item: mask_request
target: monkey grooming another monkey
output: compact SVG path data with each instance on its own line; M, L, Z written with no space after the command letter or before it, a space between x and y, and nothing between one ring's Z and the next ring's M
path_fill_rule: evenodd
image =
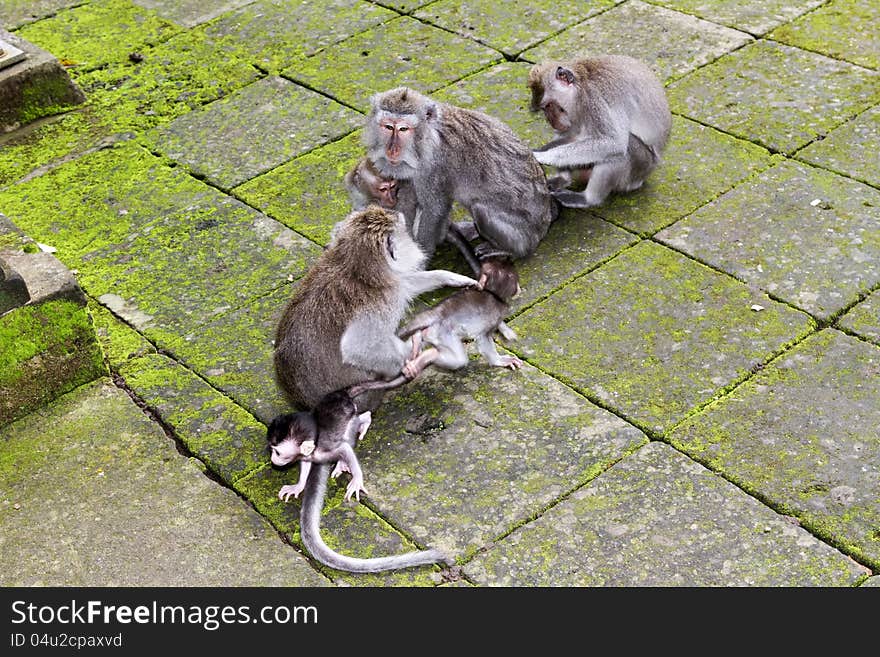
M400 373L411 347L397 336L397 329L411 301L418 295L442 286L462 287L479 284L474 279L446 270L424 270L425 255L410 236L402 214L393 213L374 205L353 213L338 225L331 243L305 275L282 313L276 332L274 363L277 382L291 403L300 408L313 408L327 393L367 380L392 378ZM362 411L375 410L385 392L380 389L365 390L355 402Z
M479 257L503 256L521 258L532 254L547 231L558 209L549 190L544 172L528 147L502 122L484 113L438 102L406 87L399 87L373 96L364 132L367 155L381 176L401 181L412 180L420 215L414 226L414 237L430 256L447 234L452 203L457 201L471 213L476 231L483 241L476 250Z
M403 367L404 376L415 378L430 364L451 370L459 369L468 363L468 356L463 340L472 338L480 352L492 366L506 367L515 370L524 364L518 357L498 354L492 335L497 330L508 340L515 340L517 335L502 322L509 311L508 301L519 292L518 275L512 263L507 259L491 258L483 261L480 279L483 290L473 289L459 290L436 306L417 315L398 333L403 339L412 335L413 347L411 358ZM419 353L420 344L423 339L433 346Z
M539 163L556 167L560 172L548 182L559 204L568 207L584 208L601 205L610 193L637 190L659 162L671 130L671 115L663 85L654 73L641 61L625 56L609 55L564 62L545 62L533 66L528 77L531 99L530 110L542 112L558 137L533 152ZM587 184L583 191L565 189L572 181Z
M363 437L371 423L371 412L360 413L354 400L368 390L396 388L409 380L401 375L390 381L377 380L365 382L327 394L313 410L278 416L269 425L267 437L272 453L271 461L276 465L285 465L299 458L301 471L298 484L281 487L278 496L285 501L303 491L303 500L300 512L300 528L302 541L310 554L321 563L338 570L362 573L370 573L432 564L447 561L444 554L436 550L426 550L385 557L359 558L344 556L330 549L320 536L320 518L326 495L327 478L331 476L329 463L338 459L332 477L349 470L353 476L346 490L345 500L353 495L359 499L359 492L364 492L362 475L358 460L353 449L355 442ZM313 446L305 448L312 454L303 456L303 446L309 443ZM311 462L318 463L318 468L311 468Z

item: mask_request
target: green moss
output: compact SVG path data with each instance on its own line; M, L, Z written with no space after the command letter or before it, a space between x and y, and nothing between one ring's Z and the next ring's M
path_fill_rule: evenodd
M139 333L113 316L105 307L89 298L88 306L94 321L97 338L106 354L111 369L117 370L121 364L130 359L139 357L156 351L155 347Z
M96 340L90 317L86 308L67 300L54 300L22 306L0 317L0 425L44 404L63 393L106 374L102 351Z

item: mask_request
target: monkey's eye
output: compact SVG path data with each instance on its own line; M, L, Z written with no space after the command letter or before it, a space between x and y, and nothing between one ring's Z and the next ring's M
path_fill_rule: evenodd
M409 127L405 125L402 125L398 127L398 131L400 132L404 132L408 131Z
M386 124L382 127L385 129L389 131L393 131L394 129L394 125L392 124Z

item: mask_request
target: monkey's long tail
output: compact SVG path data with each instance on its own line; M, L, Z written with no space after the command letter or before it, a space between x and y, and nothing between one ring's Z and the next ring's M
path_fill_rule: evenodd
M320 535L320 517L326 494L327 482L331 465L323 464L312 468L304 493L301 514L301 535L303 543L310 554L321 563L337 570L359 573L373 573L431 564L448 561L444 554L436 550L417 551L404 554L385 557L367 558L348 557L335 552L325 544Z

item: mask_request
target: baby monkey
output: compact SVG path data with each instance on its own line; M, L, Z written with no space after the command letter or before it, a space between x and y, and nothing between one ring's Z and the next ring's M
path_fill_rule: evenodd
M464 340L473 339L478 350L492 366L505 367L515 370L524 364L518 357L498 354L492 335L497 331L508 341L516 340L517 335L502 321L509 311L509 302L520 290L517 273L511 260L503 256L484 259L481 265L478 287L458 291L434 307L415 316L398 334L403 340L412 335L412 353L402 370L405 377L416 378L430 363L451 371L467 365L468 357ZM433 346L419 353L422 340Z
M360 492L366 493L363 483L363 474L353 446L364 437L372 421L371 411L359 413L354 399L365 390L395 388L409 380L403 375L389 381L382 380L370 381L326 394L312 410L280 415L273 419L268 427L267 438L271 453L271 462L277 466L284 466L296 461L300 461L300 476L296 484L282 486L277 496L287 502L292 497L297 498L304 489L313 463L326 464L337 463L331 474L334 478L345 472L351 473L351 480L346 489L345 500L355 497L360 502Z

